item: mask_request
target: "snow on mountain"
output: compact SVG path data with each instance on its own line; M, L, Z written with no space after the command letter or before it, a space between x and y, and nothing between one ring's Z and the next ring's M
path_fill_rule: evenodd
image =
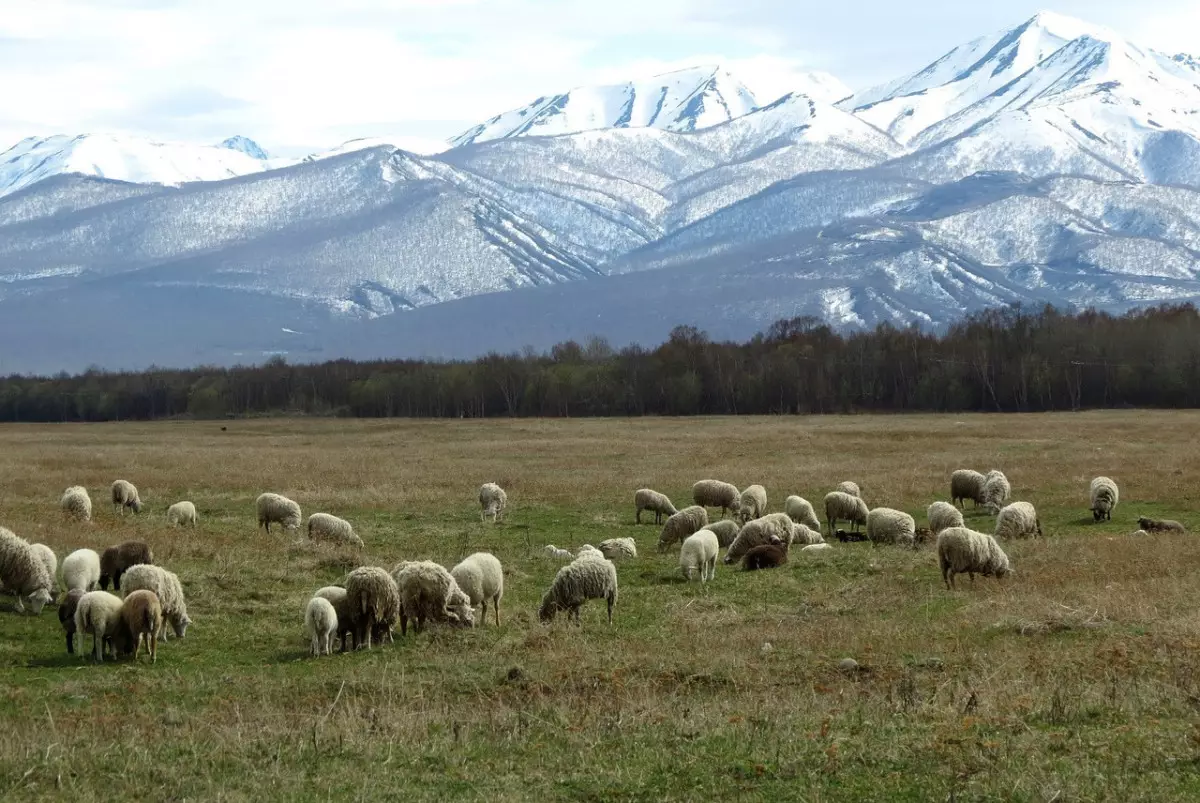
M379 147L388 147L406 151L420 155L432 155L445 151L449 145L439 140L419 137L405 136L379 136L354 138L327 150L316 152L304 157L301 161L313 161L356 151Z
M807 96L821 103L832 104L851 97L853 93L850 87L835 76L829 73L821 71L811 71L796 76L790 83L790 88L787 94ZM755 96L761 101L766 101L770 99L760 90L755 90L751 87Z
M261 161L266 161L270 158L267 153L259 144L248 138L240 135L236 135L221 142L218 147L234 150Z

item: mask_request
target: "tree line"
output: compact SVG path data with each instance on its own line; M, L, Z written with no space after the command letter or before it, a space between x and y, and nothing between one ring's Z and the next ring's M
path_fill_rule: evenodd
M1069 314L1048 306L1035 312L1017 306L978 312L939 333L882 324L873 330L840 333L815 318L782 319L746 342L715 342L694 327L678 327L653 350L635 345L617 350L601 339L560 343L545 353L491 354L469 361L396 360L361 362L346 360L294 365L277 358L257 367L152 369L131 374L90 370L80 375L0 378L0 422L144 420L180 416L212 419L267 414L335 415L361 417L628 416L652 415L805 414L887 411L1042 411L1123 406L1176 408L1200 406L1200 314L1192 304L1161 306L1115 315L1090 310Z

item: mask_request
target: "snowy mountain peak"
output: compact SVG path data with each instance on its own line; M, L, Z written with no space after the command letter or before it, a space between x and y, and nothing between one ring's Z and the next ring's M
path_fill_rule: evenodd
M220 147L240 152L252 158L264 161L269 159L267 152L257 143L251 139L240 135L235 135L224 140L219 146Z

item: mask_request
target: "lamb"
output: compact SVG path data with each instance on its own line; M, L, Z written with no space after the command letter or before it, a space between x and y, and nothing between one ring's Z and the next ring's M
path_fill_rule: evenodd
M968 573L973 584L975 573L1002 578L1012 571L1007 557L993 536L963 527L953 527L942 531L937 537L937 549L942 575L948 589L955 588L954 577L960 573Z
M1111 513L1117 505L1119 496L1117 484L1109 477L1102 476L1094 478L1091 482L1089 491L1091 510L1093 514L1094 522L1106 519L1111 520Z
M409 620L414 621L414 631L423 631L426 620L468 627L474 626L474 613L471 600L459 586L452 574L439 564L432 561L402 562L392 569L399 595L399 616L402 635L406 635Z
M271 523L278 523L287 531L299 531L302 521L302 515L300 506L292 500L279 494L267 492L257 497L256 502L258 525L264 528L269 535Z
M740 529L739 524L733 520L723 519L716 522L711 522L700 529L706 529L712 531L717 535L719 546L726 549L735 539Z
M983 493L986 506L990 513L997 514L1007 501L1011 492L1011 487L1005 475L1001 471L993 469L985 476Z
M678 512L670 499L666 495L651 489L644 488L635 491L635 522L640 525L640 515L643 510L649 510L655 512L655 525L661 524L664 516L670 516Z
M457 585L469 599L472 606L481 605L481 623L486 624L486 614L489 600L494 603L496 625L500 626L500 601L504 592L504 582L502 565L496 557L487 552L478 552L467 557L453 568L450 573ZM606 541L601 544L602 552L605 545L611 542ZM619 539L625 542L633 539Z
M815 530L802 523L793 522L791 544L812 545L824 543L824 538L822 534L819 530Z
M964 526L964 520L961 512L955 505L941 501L936 501L927 508L927 517L930 531L935 538L941 531L950 527L959 527Z
M717 480L701 480L693 485L693 498L695 505L706 507L720 507L724 518L728 510L736 515L741 507L740 494L736 486L729 483Z
M557 560L570 562L575 558L574 554L567 550L559 548L553 545L547 545L543 550L544 555Z
M659 552L664 552L670 546L683 540L708 524L708 516L705 508L697 505L687 507L668 518L660 534L657 547Z
M478 496L481 507L481 523L489 514L492 518L493 524L502 519L507 503L507 494L498 484L489 482L480 487Z
M1187 532L1185 527L1180 522L1172 520L1158 520L1145 517L1138 518L1139 527L1148 533L1169 532L1183 534Z
M156 646L163 627L163 612L158 597L151 591L143 589L134 591L126 596L120 611L124 634L134 642L133 658L137 659L144 639L153 664L156 662Z
M347 634L353 635L348 595L345 588L338 586L326 586L315 592L314 597L319 597L325 599L331 603L334 609L337 620L337 633L340 639L340 652L346 652L346 638Z
M120 544L107 548L101 556L100 561L100 574L99 581L101 589L108 590L110 580L115 591L120 589L122 574L131 567L140 564L154 564L152 549L143 541L127 541Z
M51 581L51 589L52 594L54 590L54 584L57 577L57 568L58 564L56 555L51 548L46 545L39 543L30 544L31 548L46 568L48 574Z
M323 654L327 655L331 654L333 638L339 627L337 614L333 605L329 600L319 596L314 596L307 604L305 614L305 624L311 640L311 654L315 657Z
M707 529L701 529L686 538L683 542L679 556L679 567L685 579L690 582L698 575L701 584L713 579L719 548L717 534Z
M821 552L832 549L830 544L822 542L823 543L812 544L801 548L800 552Z
M831 535L836 531L836 525L838 521L844 519L852 523L854 531L858 530L859 525L865 525L867 521L868 511L867 505L861 498L842 491L834 491L824 496L824 504L827 521Z
M742 527L734 541L730 545L724 558L724 564L731 564L737 562L753 547L768 543L773 535L785 545L790 545L793 534L793 522L783 513L773 513L747 523Z
M159 600L165 619L169 622L177 638L184 638L188 627L191 623L181 583L177 575L161 567L147 564L137 564L130 567L122 576L120 588L126 596L138 590L145 590L153 592ZM158 636L161 641L167 641L166 631L164 627Z
M16 597L14 609L19 613L25 610L24 601L28 601L33 615L39 615L43 607L53 599L54 576L47 572L47 566L37 550L6 528L0 526L0 586Z
M996 538L1007 538L1012 539L1025 537L1042 536L1042 531L1039 518L1033 505L1027 502L1014 502L1001 509L997 517L995 532Z
M986 479L983 474L973 470L965 469L958 469L951 474L951 492L952 502L957 505L961 502L961 506L965 509L965 500L970 499L973 503L973 508L985 502L984 487Z
M774 542L753 547L746 554L743 561L743 570L748 571L776 568L787 563L788 557L788 549L781 543Z
M633 538L627 537L608 539L601 542L598 547L601 553L608 559L625 558L636 558L637 554L636 543Z
M74 654L74 638L76 630L75 619L75 614L79 601L85 592L78 589L71 589L58 602L58 618L66 634L66 645L68 654Z
M63 560L62 565L63 584L68 591L77 590L84 592L96 590L99 586L100 574L100 555L93 550L84 548L72 552Z
M603 552L597 548L589 544L584 544L577 550L576 559L586 557L605 558Z
M345 586L350 616L349 624L353 632L355 648L360 650L364 644L370 650L374 640L382 641L382 636L390 634L392 626L400 614L400 596L396 581L386 570L376 567L361 567L351 571L346 577Z
M362 539L355 533L350 523L345 520L326 513L315 513L310 515L307 524L307 531L309 539L315 541L323 541L349 545L360 548L364 546Z
M861 491L858 485L851 481L843 481L836 486L835 491L845 493L855 497L861 498Z
M916 527L914 518L905 512L885 507L879 507L869 511L866 523L866 533L869 540L874 544L887 543L913 547L915 541L915 533Z
M122 599L104 590L86 592L78 601L75 614L75 630L81 637L89 633L93 635L93 655L96 661L102 662L105 650L115 657L116 653L114 640L122 623L121 615Z
M767 494L764 486L755 484L747 487L739 496L740 507L737 515L739 520L742 524L765 515L767 511Z
M90 521L92 516L92 503L86 488L79 486L71 486L65 490L60 501L60 506L64 514L79 521Z
M617 601L618 587L616 566L609 560L590 558L578 558L558 571L550 587L543 596L538 611L539 621L550 622L559 611L566 611L569 619L573 615L576 623L580 623L580 608L588 599L606 599L609 625L612 624L613 609Z
M130 508L136 513L140 513L143 506L136 487L131 483L121 478L112 483L111 490L112 505L124 515L125 509Z
M784 511L794 522L800 523L814 530L821 530L821 524L815 513L813 506L805 499L799 496L791 495L785 500Z
M168 523L174 526L180 526L189 525L193 528L197 526L197 513L195 505L190 501L180 501L168 507L166 514Z

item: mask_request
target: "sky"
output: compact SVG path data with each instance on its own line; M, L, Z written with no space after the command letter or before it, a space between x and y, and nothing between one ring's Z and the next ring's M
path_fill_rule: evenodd
M383 136L412 149L424 149L500 112L579 85L620 81L695 64L721 63L738 75L759 95L781 96L800 72L826 71L859 90L917 70L960 43L1016 25L1045 8L1112 28L1142 46L1200 55L1200 3L1195 0L1062 0L1056 4L966 0L526 0L4 0L0 23L0 150L27 136L104 132L127 133L163 140L215 143L236 133L251 137L277 156L299 156L363 136Z

